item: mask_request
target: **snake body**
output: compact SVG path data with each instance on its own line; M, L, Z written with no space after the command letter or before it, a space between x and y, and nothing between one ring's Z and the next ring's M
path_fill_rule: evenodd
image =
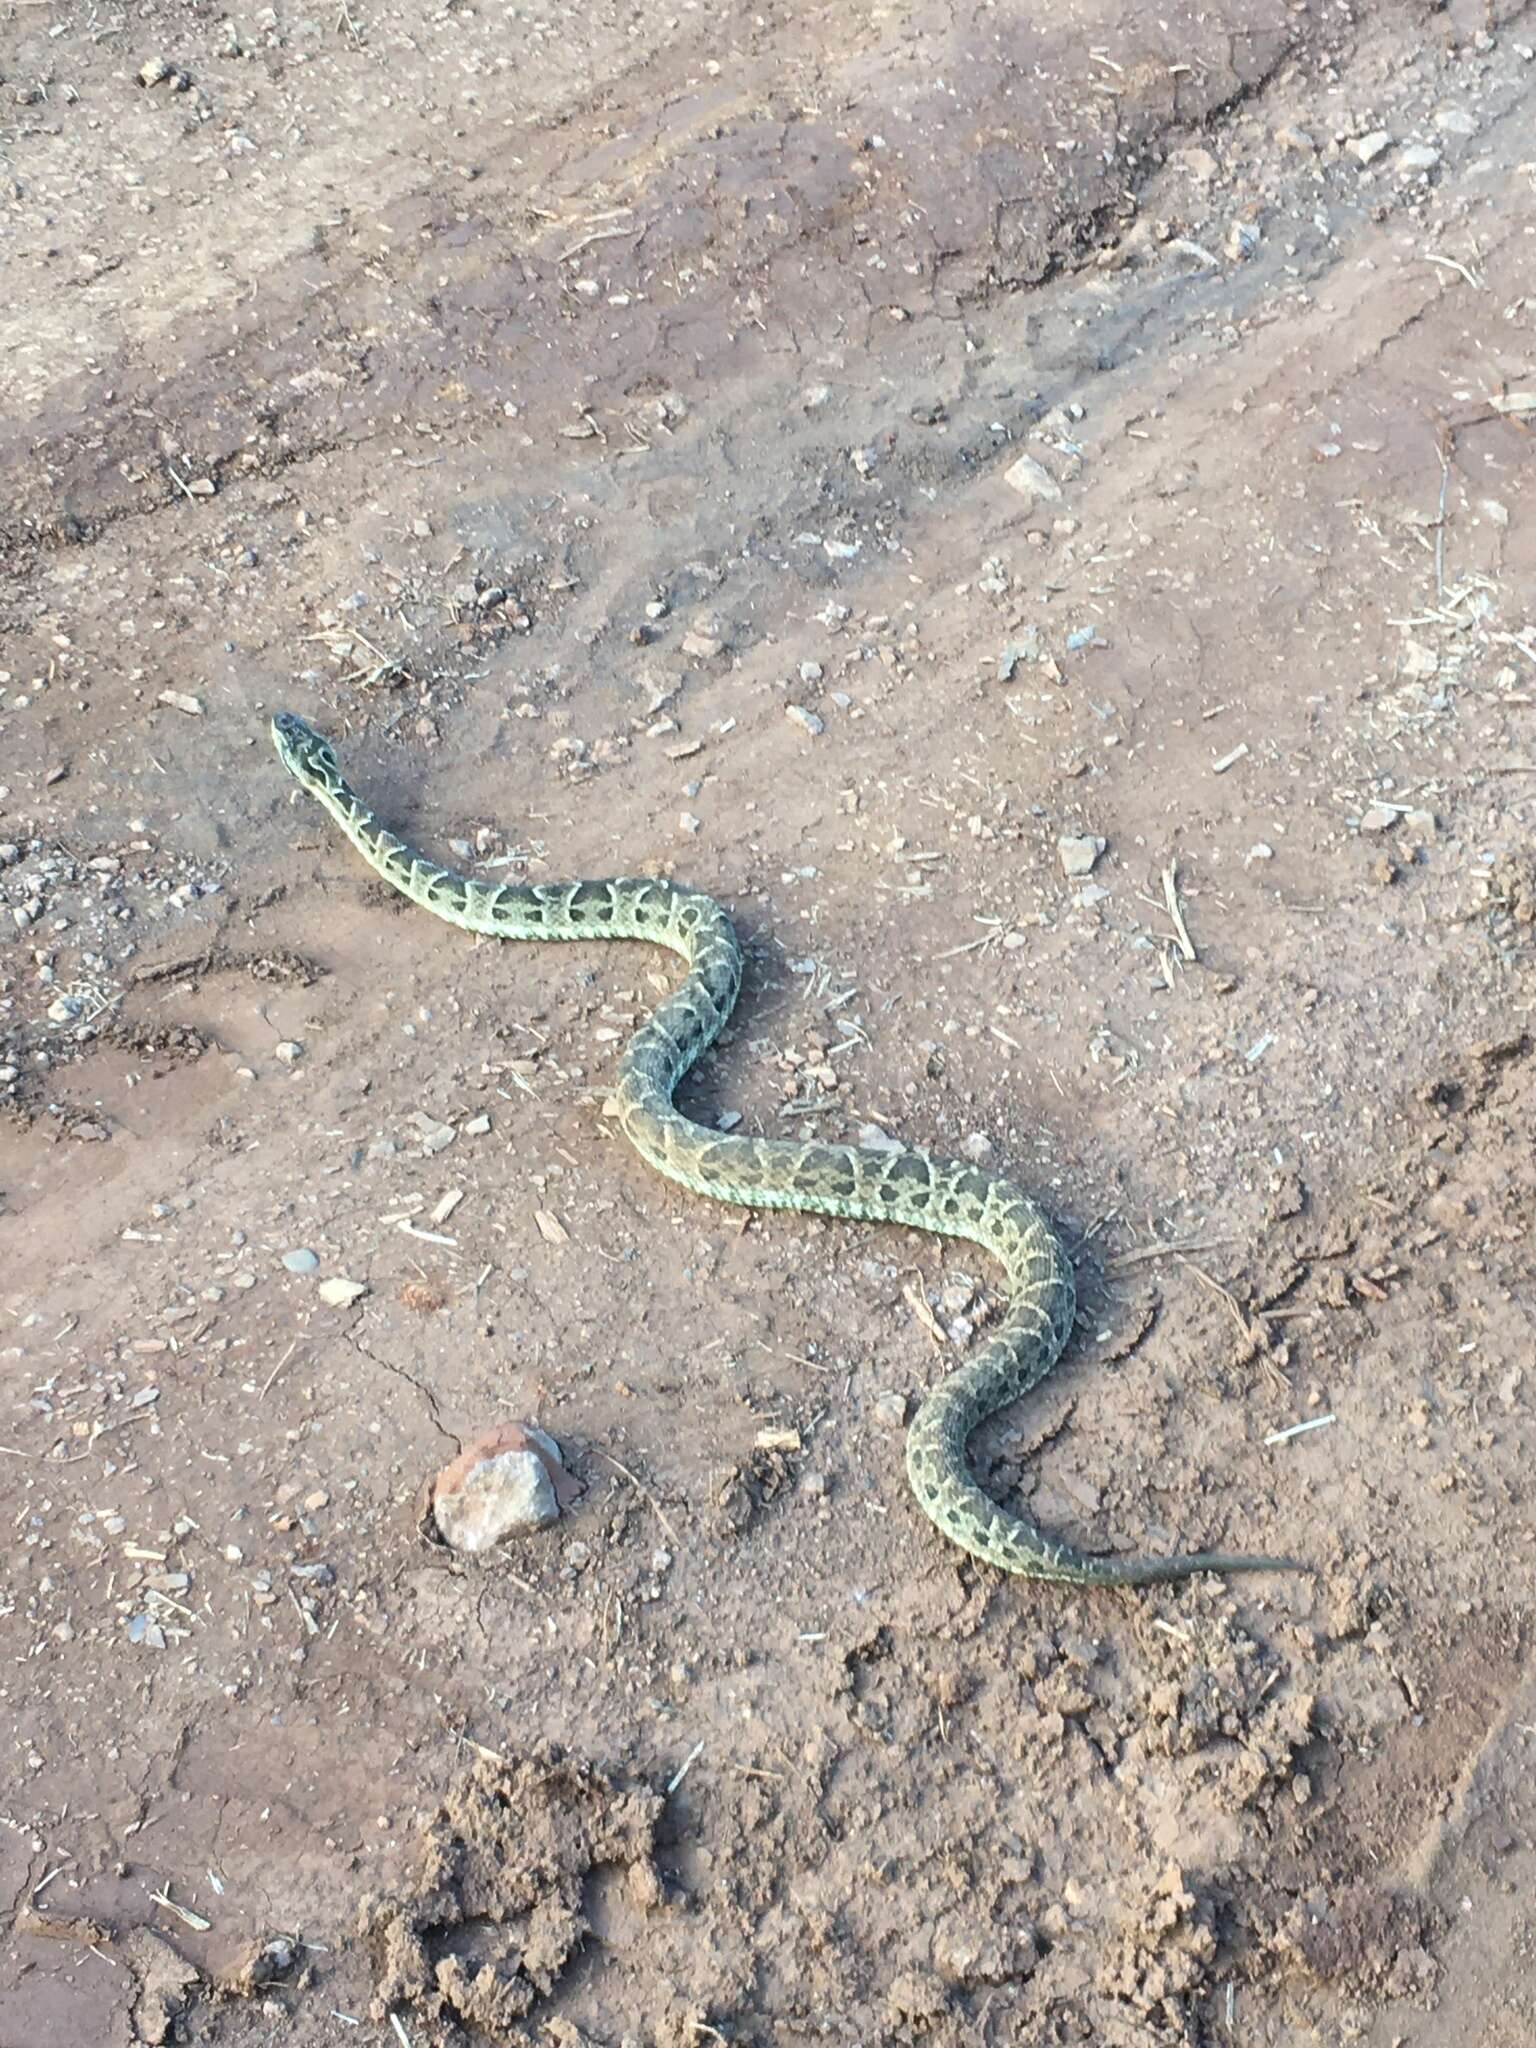
M1004 1178L909 1147L885 1151L723 1134L695 1123L672 1105L676 1085L716 1040L731 1014L741 986L742 954L729 916L709 894L661 879L629 878L515 885L482 882L433 863L386 828L343 778L330 743L297 715L281 711L272 720L273 741L283 763L381 877L409 900L466 931L517 940L641 939L676 951L688 965L685 980L634 1033L621 1057L615 1099L622 1132L647 1165L693 1192L723 1202L903 1225L974 1242L1001 1264L1009 1285L1006 1314L978 1354L949 1375L923 1401L907 1432L906 1468L919 1505L941 1532L965 1550L1004 1571L1083 1586L1123 1586L1182 1579L1198 1573L1290 1568L1288 1559L1211 1553L1153 1557L1103 1557L1080 1552L994 1502L970 1476L967 1441L979 1422L1028 1392L1049 1373L1067 1343L1077 1308L1073 1271L1049 1222L1029 1198Z

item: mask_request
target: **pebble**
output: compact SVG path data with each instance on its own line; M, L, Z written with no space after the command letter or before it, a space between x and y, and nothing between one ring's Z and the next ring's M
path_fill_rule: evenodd
M315 1272L319 1266L319 1258L311 1248L296 1248L282 1254L282 1264L289 1272L302 1275Z
M801 705L789 704L786 708L786 717L799 725L811 736L817 736L825 730L824 722L818 714Z
M994 1155L995 1149L992 1141L984 1132L972 1132L964 1139L961 1149L964 1156L973 1163L984 1164L991 1160Z
M1377 130L1350 140L1346 146L1349 153L1363 166L1368 166L1391 148L1393 139L1389 131Z
M684 654L696 659L711 659L723 652L723 642L716 637L691 630L683 635L681 645Z
M1364 834L1379 834L1390 830L1396 825L1400 813L1394 808L1382 805L1372 805L1360 818L1359 829Z
M546 1529L559 1518L560 1504L555 1475L563 1472L563 1460L557 1442L533 1425L512 1423L487 1430L436 1475L432 1488L432 1514L439 1533L450 1548L465 1554L484 1554L509 1535Z
M687 834L697 834L701 828L702 820L696 815L688 812L684 812L679 815L678 826L681 831Z
M1437 110L1434 116L1434 125L1443 132L1466 137L1476 135L1478 128L1478 121L1474 115L1460 108L1447 107Z
M805 387L801 394L801 403L804 410L808 412L820 410L829 402L833 394L830 385L819 383Z
M282 1063L291 1066L297 1063L303 1055L303 1046L297 1041L281 1041L274 1047L274 1055Z
M1274 140L1282 149L1296 153L1315 153L1318 146L1316 141L1307 131L1290 124L1283 124L1274 131Z
M883 1428L896 1429L904 1427L907 1419L907 1400L905 1395L894 1392L886 1392L878 1396L874 1404L875 1419Z
M1060 501L1062 494L1061 487L1047 469L1033 457L1026 454L1018 457L1005 472L1003 482L1028 500Z
M423 1150L427 1156L437 1155L453 1143L457 1133L453 1127L422 1111L411 1112L409 1120L417 1126Z
M1397 160L1397 168L1401 173L1408 174L1427 172L1438 167L1442 159L1440 150L1430 144L1415 144L1403 149Z
M349 1307L369 1291L367 1285L341 1276L332 1276L321 1282L318 1290L320 1298L326 1305L341 1308Z
M898 1152L905 1149L901 1140L893 1137L877 1124L867 1123L859 1128L857 1141L860 1149L891 1152Z
M1058 841L1058 853L1063 873L1070 878L1084 877L1092 871L1097 861L1106 850L1107 842L1104 838L1089 835L1063 836Z
M167 689L159 693L158 702L170 708L175 708L190 716L203 716L204 706L200 699L188 693ZM196 485L188 487L196 490Z

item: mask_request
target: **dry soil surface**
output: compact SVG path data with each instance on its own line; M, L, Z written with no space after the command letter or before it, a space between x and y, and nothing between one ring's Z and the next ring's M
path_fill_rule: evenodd
M1513 2048L1536 2037L1536 1684L1531 1661L1536 1026L1536 22L1522 5L995 4L653 9L648 0L279 0L271 6L12 0L0 7L7 273L0 360L0 1271L4 1552L3 2045L855 2044ZM750 954L738 1018L685 1099L752 1132L925 1143L1009 1169L1050 1207L1080 1268L1083 1315L1060 1373L973 1445L985 1483L1091 1547L1283 1549L1316 1572L1088 1596L1002 1577L945 1546L906 1492L899 1420L996 1313L998 1278L974 1252L918 1235L713 1209L650 1176L601 1113L619 1046L675 968L642 948L478 946L386 893L279 770L265 722L283 704L315 720L389 819L483 877L674 872L730 905ZM528 1417L555 1434L585 1489L554 1530L468 1566L422 1535L419 1488L479 1430Z

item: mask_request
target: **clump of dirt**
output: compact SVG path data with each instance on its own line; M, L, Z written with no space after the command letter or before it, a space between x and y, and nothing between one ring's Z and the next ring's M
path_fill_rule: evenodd
M375 1895L363 1901L358 1926L374 1957L376 2017L406 2006L446 2044L461 2039L466 2028L495 2043L519 2045L530 2038L520 2025L552 1989L590 1931L582 1896L590 1873L602 1866L622 1866L632 1903L644 1910L660 1902L663 1888L653 1859L655 1828L663 1805L658 1795L549 1748L506 1764L481 1758L456 1785L424 1829L408 1888L399 1895Z
M1215 1909L1210 1899L1196 1890L1182 1868L1172 1865L1128 1890L1128 1906L1117 1942L1107 1951L1098 1974L1098 1990L1144 2017L1156 2029L1154 2038L1191 2039L1190 2000L1202 1991L1217 1953Z
M1428 2004L1435 1989L1439 1968L1424 1944L1431 1934L1424 1902L1365 1882L1331 1893L1312 1891L1296 1903L1275 1933L1271 1946L1282 1963L1320 1983L1327 1983L1357 1995L1383 1996Z
M1267 1809L1279 1788L1290 1782L1295 1755L1312 1739L1316 1699L1307 1692L1282 1689L1283 1670L1270 1651L1245 1632L1229 1623L1204 1630L1199 1661L1189 1663L1169 1657L1164 1675L1146 1674L1132 1746L1169 1758L1211 1751L1212 1770L1221 1772L1227 1795L1245 1806Z
M124 1939L122 1947L137 1984L131 2014L133 2038L147 2048L159 2048L177 2037L178 2023L198 1993L202 1975L196 1966L179 1955L170 1944L147 1928L135 1928Z

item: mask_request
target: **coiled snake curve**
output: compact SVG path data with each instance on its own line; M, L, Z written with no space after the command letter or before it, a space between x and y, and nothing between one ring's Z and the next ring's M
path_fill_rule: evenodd
M695 1123L673 1108L674 1088L715 1041L737 1002L742 972L741 950L727 913L708 894L661 879L629 878L515 885L471 880L423 857L385 827L342 778L331 744L297 715L281 711L271 722L281 762L328 813L373 870L408 899L466 931L516 940L642 939L678 952L688 966L685 980L634 1033L621 1057L614 1099L623 1133L647 1165L693 1192L723 1202L896 1224L973 1241L1002 1265L1009 1286L1007 1312L979 1353L948 1375L922 1402L907 1434L906 1468L919 1505L941 1532L974 1556L1012 1573L1087 1586L1128 1586L1214 1573L1297 1568L1289 1560L1249 1555L1099 1556L1083 1553L997 1505L971 1477L966 1455L969 1436L982 1420L1034 1388L1053 1368L1072 1331L1076 1300L1073 1271L1050 1224L1034 1203L1004 1178L909 1147L885 1151L723 1134Z

